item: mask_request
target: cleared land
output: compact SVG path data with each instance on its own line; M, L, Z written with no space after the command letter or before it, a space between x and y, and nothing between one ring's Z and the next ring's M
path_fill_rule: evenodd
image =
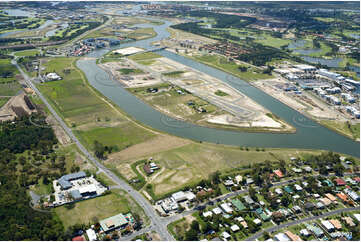
M248 165L268 160L272 161L280 159L289 160L292 156L296 157L306 153L318 154L320 151L289 149L264 149L248 148L244 148L204 143L198 143L193 142L182 145L181 146L158 152L152 152L152 149L141 157L134 153L130 155L131 151L124 150L118 154L114 154L114 159L109 160L109 165L117 170L121 175L129 180L137 177L130 165L137 161L151 157L158 162L160 167L164 168L151 182L154 188L154 194L159 197L170 192L179 190L185 186L191 184L198 182L202 179L208 178L211 173L219 170L223 172L231 171L237 168L244 167L248 167Z
M0 59L0 96L12 96L17 94L21 88L21 87L17 80L21 78L19 74L19 72L15 66L11 64L11 60L6 58L7 59Z
M125 192L119 190L115 190L110 194L99 197L92 199L81 201L74 204L74 207L69 209L65 206L55 208L56 213L63 223L65 228L67 228L72 225L79 224L88 224L115 215L119 213L125 213L132 212L138 213L140 217L145 218L145 215L143 211Z
M35 49L36 50L29 50L19 51L14 53L16 57L17 56L35 56L40 53L39 51Z
M59 114L63 116L65 120L70 126L74 128L75 132L83 143L91 150L96 139L106 146L116 146L115 150L124 148L146 140L154 136L154 133L142 128L129 119L116 108L110 105L94 91L88 85L84 77L79 70L74 67L74 62L77 58L58 58L48 61L44 66L46 67L45 71L55 71L64 78L62 80L38 85L39 88L57 110ZM64 74L63 69L70 69L70 73Z
M272 75L264 74L263 75L262 70L259 69L251 66L244 63L238 63L234 61L228 61L225 57L218 55L202 54L198 54L200 55L194 55L189 58L192 58L200 62L232 74L238 77L243 80L248 81L252 81L260 79L269 79L274 77ZM247 71L243 72L238 68L242 66L243 66L247 67Z

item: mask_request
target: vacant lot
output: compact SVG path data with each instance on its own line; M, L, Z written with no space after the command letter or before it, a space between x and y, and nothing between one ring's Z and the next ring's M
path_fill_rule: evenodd
M130 204L132 200L123 192L119 191L115 191L108 195L103 196L92 199L87 200L78 202L74 204L74 208L69 209L64 206L58 207L54 209L56 213L63 223L65 228L75 224L83 224L94 223L94 221L100 220L115 215L119 213L124 213L131 212L131 208Z
M27 50L15 52L15 56L37 56L35 55L39 54L39 52L36 48L35 50Z
M322 119L321 124L344 135L353 139L358 140L360 139L360 123L347 125L349 124L347 122L335 121L327 120L323 120Z
M256 68L249 66L245 66L248 67L247 71L242 72L239 68L241 65L236 64L234 61L227 61L226 57L216 55L212 55L206 54L208 55L200 55L191 57L198 61L227 72L232 74L240 78L241 79L246 81L250 81L262 79L268 79L273 78L273 75L263 74L262 71Z
M128 57L130 59L135 60L133 61L138 61L149 60L162 57L162 56L159 55L155 53L151 52L145 52L147 53L142 53L133 55Z
M155 37L157 35L153 28L139 28L141 29L137 29L128 35L126 36L129 38L135 39L138 40L149 38Z
M69 126L73 127L81 140L89 149L93 148L94 139L100 141L103 145L116 146L121 149L146 140L154 135L132 122L117 109L108 105L105 101L100 98L97 93L90 88L78 69L74 67L76 58L57 58L49 61L44 65L46 68L45 72L55 72L64 78L59 81L50 82L38 85L39 88L57 110L59 114L63 116Z
M154 188L154 192L156 196L161 196L172 191L176 191L189 184L193 184L207 178L213 172L218 170L225 172L234 170L235 168L246 167L251 164L268 160L272 161L280 159L288 160L293 156L298 156L304 153L319 153L319 151L288 149L267 149L263 150L254 148L245 149L241 150L240 148L236 147L203 143L203 144L193 142L156 153L148 153L141 157L139 156L125 160L127 157L125 152L123 156L114 157L110 162L112 166L117 168L117 171L129 180L136 177L135 173L131 169L130 164L139 160L151 157L159 163L160 167L165 169L161 173L156 176L151 182Z
M21 88L21 87L17 80L19 77L19 72L15 66L11 64L11 60L9 59L0 59L0 96L11 96L16 95Z

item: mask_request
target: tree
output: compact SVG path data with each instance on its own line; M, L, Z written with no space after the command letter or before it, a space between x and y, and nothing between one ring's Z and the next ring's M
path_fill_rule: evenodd
M186 232L185 236L185 240L190 241L197 241L198 239L198 231L191 228L191 229Z
M220 177L220 173L221 172L217 171L210 174L210 179L213 184L219 184L221 182Z
M94 142L94 148L96 157L100 159L104 159L105 148L101 143L96 140Z
M197 231L199 230L199 222L196 220L194 220L191 224L191 229L193 229Z

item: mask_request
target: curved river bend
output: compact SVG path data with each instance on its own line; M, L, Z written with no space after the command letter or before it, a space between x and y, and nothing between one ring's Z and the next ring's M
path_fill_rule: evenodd
M77 65L85 74L90 84L120 107L120 108L139 121L156 129L178 136L194 140L240 146L271 147L317 149L331 150L359 157L360 149L359 143L354 141L328 129L311 120L303 115L244 81L220 70L219 70L167 51L164 50L157 52L161 55L215 77L227 83L248 96L293 126L298 130L293 134L261 133L253 133L232 131L203 127L182 121L177 120L163 114L137 98L124 89L119 83L115 81L102 69L97 66L95 59L77 60ZM132 46L140 47L145 49L154 48L150 43L169 37L169 32L165 29L173 23L166 21L163 25L156 26L145 24L140 24L135 26L142 27L153 27L157 34L154 38L123 44L112 48L122 48ZM90 57L100 57L109 51L109 49L101 49L93 52L88 55Z

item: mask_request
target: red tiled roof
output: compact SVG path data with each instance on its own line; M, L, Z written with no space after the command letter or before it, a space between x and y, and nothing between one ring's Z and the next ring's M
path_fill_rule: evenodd
M85 239L81 236L76 236L78 237L75 237L71 240L74 241L85 241Z
M278 177L282 178L283 177L283 173L279 170L275 170L274 172Z
M338 186L342 186L347 184L346 183L343 179L339 178L335 179L335 181L336 182Z
M360 177L355 177L352 179L358 182L360 182Z

